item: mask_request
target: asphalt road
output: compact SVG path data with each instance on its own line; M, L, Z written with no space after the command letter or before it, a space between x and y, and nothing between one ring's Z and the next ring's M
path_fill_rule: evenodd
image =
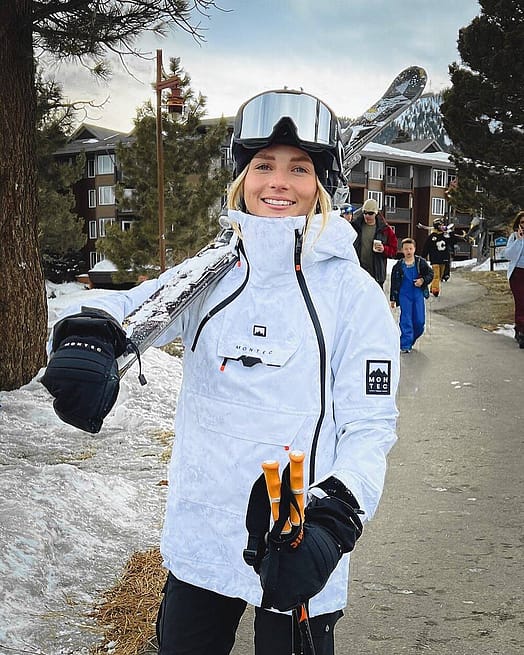
M399 442L391 453L385 493L375 519L367 525L352 558L352 581L345 615L337 627L337 655L387 655L429 653L441 655L515 655L524 653L523 553L524 441L524 353L512 339L458 323L438 314L437 309L470 300L482 301L483 288L456 277L445 286L441 297L428 303L427 332L411 354L403 355L399 395ZM248 611L242 621L233 655L252 655L251 615Z

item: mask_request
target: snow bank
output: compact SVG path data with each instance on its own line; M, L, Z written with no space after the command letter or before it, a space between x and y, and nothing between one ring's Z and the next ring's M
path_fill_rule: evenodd
M113 585L133 551L158 546L167 487L159 484L167 475L165 434L172 432L173 419L182 373L180 360L152 348L143 358L143 368L149 384L140 387L134 367L123 380L118 403L107 418L100 435L90 435L61 422L52 411L52 399L37 378L19 390L0 393L0 432L2 439L0 489L0 587L0 649L58 655L87 653L89 647L101 638L88 614L103 591ZM91 293L68 284L68 290L58 288L49 302L55 315L78 293Z

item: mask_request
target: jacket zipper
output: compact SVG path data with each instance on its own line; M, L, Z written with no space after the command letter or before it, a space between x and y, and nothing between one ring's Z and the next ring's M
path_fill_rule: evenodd
M248 262L242 242L240 239L238 246L239 252L243 255L246 262L246 276L239 288L207 312L200 322L195 335L191 348L192 353L195 350L201 333L203 329L209 320L234 300L243 290L247 284L249 279L250 271L249 260ZM241 260L239 258L239 265ZM223 366L226 365L224 361Z
M295 230L295 248L294 255L295 271L298 283L314 328L318 344L320 360L320 413L315 428L311 449L309 476L310 484L315 480L315 463L319 437L326 410L326 347L323 333L319 318L310 294L301 266L301 257L303 237L299 230Z

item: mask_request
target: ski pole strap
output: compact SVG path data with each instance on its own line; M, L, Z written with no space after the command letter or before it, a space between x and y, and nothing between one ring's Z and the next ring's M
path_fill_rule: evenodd
M243 552L243 560L259 574L260 564L266 548L265 537L269 530L270 518L270 504L264 474L261 474L252 486L246 514L246 526L248 533L248 542L246 547Z

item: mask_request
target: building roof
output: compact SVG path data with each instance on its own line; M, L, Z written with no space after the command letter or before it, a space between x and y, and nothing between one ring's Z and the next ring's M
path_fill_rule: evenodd
M83 123L77 129L69 138L67 144L55 152L56 155L72 155L83 151L88 152L114 152L118 143L131 143L134 139L133 133L120 132L115 130L85 123Z
M433 167L437 166L449 168L455 168L450 158L449 153L443 152L423 152L421 153L403 149L389 145L385 145L372 142L363 147L362 154L368 157L376 157L390 161L395 161Z
M397 143L393 143L387 144L393 147L400 149L405 150L422 153L437 152L442 152L443 150L439 143L434 139L429 138L427 139L415 140L404 142Z

